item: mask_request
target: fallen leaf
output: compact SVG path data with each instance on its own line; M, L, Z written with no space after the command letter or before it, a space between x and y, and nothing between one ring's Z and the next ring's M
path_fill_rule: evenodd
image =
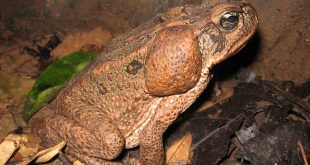
M85 165L79 161L80 160L75 160L73 163L73 165Z
M12 99L1 99L0 97L0 121L2 117L8 113L10 113L10 109L8 107L14 104L14 100ZM1 92L0 90L0 94L1 96ZM0 139L2 139L1 137Z
M28 141L28 137L25 135L10 134L5 137L3 142L0 145L0 156L1 154L0 161L0 165L5 164L11 157L14 152L19 148L20 148L20 143Z
M19 144L14 141L8 140L4 140L0 145L0 165L4 165L11 157L14 152L19 148Z
M48 66L36 80L33 86L28 95L24 106L23 117L26 122L33 115L42 107L47 103L53 99L64 85L76 74L80 72L84 67L100 53L91 51L89 52L75 52L61 58Z
M178 164L181 162L189 162L190 154L190 149L192 141L192 135L190 134L188 134L176 142L170 147L169 148L166 152L166 163L170 165L174 164Z
M16 123L15 123L13 115L11 113L7 113L3 115L0 116L2 116L0 120L0 139L1 139L7 135L9 133L13 131L17 128Z
M3 139L7 140L14 141L19 144L22 142L27 142L28 140L28 136L27 135L19 134L10 134L8 135Z
M222 101L227 99L232 96L234 91L232 90L234 89L227 89L225 92L220 95L215 97L208 101L207 101L200 106L195 112L200 112L205 110Z
M18 165L26 165L32 162L33 161L35 161L35 163L44 163L50 160L61 152L61 150L66 144L65 140L64 142L63 140L62 142L53 147L43 150L39 152L32 158L17 164Z
M111 38L112 36L110 32L106 30L101 27L98 27L88 32L81 32L72 34L66 37L59 46L56 47L52 52L52 54L53 58L57 59L64 56L65 55L73 52L80 51L84 46L89 45L93 45L96 47L102 48Z
M34 80L28 78L24 78L16 76L12 74L5 73L0 71L0 99L8 98L11 97L15 100L19 102L21 102L27 94L28 92L31 88L34 82Z

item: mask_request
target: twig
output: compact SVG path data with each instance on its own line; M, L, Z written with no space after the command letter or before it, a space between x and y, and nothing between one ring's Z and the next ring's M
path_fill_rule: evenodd
M270 90L275 93L284 97L289 101L294 104L302 108L300 109L302 110L296 110L294 111L300 114L300 115L304 117L307 122L310 122L310 115L309 117L310 109L310 105L299 98L279 88L278 86L271 82L264 82L263 85L264 85Z
M232 123L244 115L238 115L238 116L230 120L225 124L211 132L206 136L196 143L191 147L191 151L195 150L198 146L212 136L216 133L220 131L222 128L226 128Z
M265 85L271 90L274 92L281 94L283 96L289 100L302 108L308 112L310 112L310 106L308 104L297 97L281 89L273 83L269 82L265 82L264 85Z
M308 165L307 157L306 156L303 146L299 140L298 143L297 143L301 152L305 165Z

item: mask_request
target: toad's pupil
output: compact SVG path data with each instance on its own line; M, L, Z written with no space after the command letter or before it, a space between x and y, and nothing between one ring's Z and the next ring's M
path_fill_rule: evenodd
M238 17L236 16L230 16L227 18L227 22L232 23L234 23L238 21Z

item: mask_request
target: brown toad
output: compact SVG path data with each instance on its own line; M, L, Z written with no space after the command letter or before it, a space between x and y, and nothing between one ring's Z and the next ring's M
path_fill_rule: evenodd
M217 0L198 5L188 5L171 8L150 21L128 33L112 40L103 53L85 69L79 74L62 90L54 101L50 103L49 108L55 109L56 114L46 120L47 137L49 141L57 142L63 140L68 140L66 152L78 158L86 164L113 164L112 160L118 156L123 148L132 148L140 145L141 164L146 165L164 164L163 152L162 135L170 124L193 103L206 87L211 76L209 72L212 66L235 54L238 50L242 48L256 30L258 21L255 11L250 4L243 0Z

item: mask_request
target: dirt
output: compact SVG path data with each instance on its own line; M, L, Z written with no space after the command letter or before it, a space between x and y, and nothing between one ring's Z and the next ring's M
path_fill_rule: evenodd
M20 0L10 1L1 0L0 6L2 10L0 12L0 30L2 39L25 38L30 41L42 36L55 33L62 39L69 34L80 32L90 31L98 27L102 27L108 31L114 36L129 30L168 7L180 3L197 3L199 0L163 0L159 1L151 0L144 1L140 0L129 1L95 0L85 1L79 0L72 2L68 0L57 1L53 0L46 1L34 0L24 1ZM310 22L308 18L310 11L307 7L307 2L303 0L292 1L286 0L250 0L253 5L257 10L259 17L260 23L255 44L255 50L247 52L246 57L240 59L246 61L246 67L251 70L264 79L271 80L292 80L298 83L304 82L310 78L310 60L309 56L310 48ZM22 56L18 58L13 55L12 59L19 59L19 64L34 66L35 64L26 57ZM1 67L11 62L4 62L2 55L0 58ZM11 45L22 47L18 42ZM16 68L11 68L10 72ZM30 72L35 72L32 68ZM9 46L1 44L0 46ZM26 70L18 66L22 70Z
M310 79L310 58L309 54L310 50L310 22L309 17L310 11L307 6L309 2L302 0L291 1L289 0L252 0L254 6L257 10L260 21L258 32L259 38L259 50L256 58L250 66L250 68L264 79L273 80L292 80L298 83L304 82Z

